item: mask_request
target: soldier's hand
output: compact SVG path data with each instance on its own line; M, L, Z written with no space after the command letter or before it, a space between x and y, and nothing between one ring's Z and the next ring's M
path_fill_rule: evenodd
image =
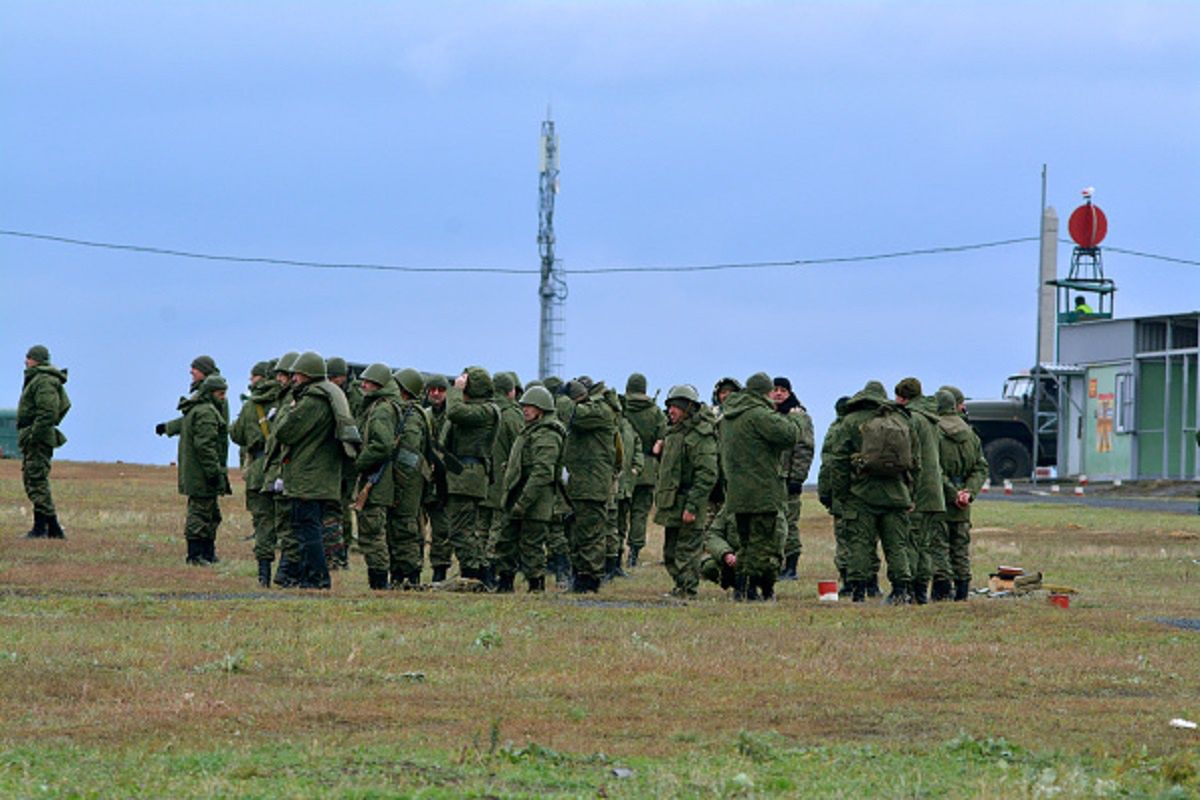
M456 378L454 382L454 386L459 389L465 390L467 383L467 374L464 372Z
M167 427L165 423L159 423L154 427L155 434L161 436L166 434Z
M686 524L690 524L695 522L697 518L695 514L686 509L682 513L681 517L682 521Z
M659 438L652 447L652 454L656 456L660 456L663 448L663 440Z
M732 567L736 566L737 560L736 554L732 552L726 554L723 558L724 563L728 566Z
M969 490L959 490L956 497L956 505L960 508L965 508L971 504L972 500Z

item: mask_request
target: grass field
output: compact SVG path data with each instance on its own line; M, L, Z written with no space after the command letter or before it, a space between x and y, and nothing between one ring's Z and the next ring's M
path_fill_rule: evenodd
M832 524L813 497L804 502L801 580L781 585L776 605L734 605L710 584L686 607L660 598L670 583L657 561L660 532L654 529L644 565L588 602L551 592L543 597L369 592L361 560L335 575L332 593L259 591L240 495L226 500L215 568L184 567L183 509L171 467L55 463L54 487L67 542L21 540L30 522L17 462L2 461L0 479L0 797L546 797L1142 797L1200 796L1200 732L1170 727L1173 717L1200 721L1200 631L1167 626L1157 619L1200 619L1200 517L985 502L976 507L975 585L998 563L1015 563L1079 590L1066 611L1038 599L986 599L908 608L817 603L816 581L832 575Z

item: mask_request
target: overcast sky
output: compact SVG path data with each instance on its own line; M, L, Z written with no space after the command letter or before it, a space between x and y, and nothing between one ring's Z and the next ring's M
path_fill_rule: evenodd
M1037 236L1042 163L1049 167L1049 200L1065 221L1087 185L1109 217L1109 246L1200 260L1200 3L998 2L753 3L13 2L0 4L0 229L201 252L315 261L537 269L538 130L550 106L561 138L561 185L556 214L558 253L566 270L841 257ZM475 362L533 378L537 364L537 277L321 270L178 259L0 236L3 277L1 404L16 406L26 347L40 341L70 373L71 413L60 458L167 463L176 444L153 436L154 422L172 417L194 355L210 353L237 388L254 362L292 349L447 372ZM1030 366L1035 356L1036 242L990 249L865 263L684 274L568 275L564 374L591 374L621 388L632 369L647 373L652 388L691 381L707 396L716 377L761 371L789 375L823 435L835 398L874 378L890 386L912 373L931 389L950 381L976 397L996 394L1006 373ZM1200 308L1200 267L1107 253L1120 317ZM1059 246L1060 272L1066 269L1071 247Z

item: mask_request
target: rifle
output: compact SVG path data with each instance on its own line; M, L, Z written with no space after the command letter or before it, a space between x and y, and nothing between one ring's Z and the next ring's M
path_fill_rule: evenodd
M382 478L386 469L390 468L402 452L410 453L408 460L415 459L412 463L405 463L411 468L415 468L419 462L419 456L412 452L399 447L408 419L414 407L410 404L402 413L395 441L393 443L393 455L382 463L375 471L368 475L366 481L357 494L353 508L358 512L364 508L372 490ZM427 449L426 456L433 466L439 490L444 488L445 473L461 474L463 467L457 457L443 449L440 444L433 441L432 437L428 437L430 445ZM441 479L437 478L440 473Z

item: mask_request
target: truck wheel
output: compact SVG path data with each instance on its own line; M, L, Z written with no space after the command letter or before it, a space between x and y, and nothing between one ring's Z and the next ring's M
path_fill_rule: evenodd
M1009 438L1002 438L991 441L982 449L990 469L991 480L996 483L1008 479L1025 479L1031 477L1031 453L1020 441Z

